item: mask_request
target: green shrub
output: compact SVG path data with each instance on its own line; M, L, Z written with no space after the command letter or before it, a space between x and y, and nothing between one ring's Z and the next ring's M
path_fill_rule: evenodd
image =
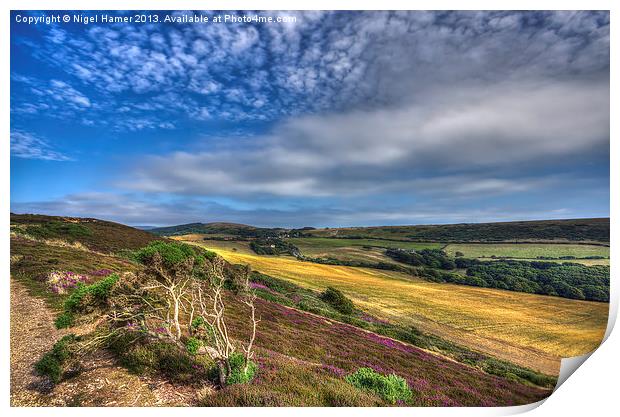
M193 257L198 265L203 265L206 259L213 260L217 254L213 252L198 248L185 243L176 242L154 241L147 246L135 252L135 259L141 263L145 264L149 262L156 253L160 255L164 263L168 267L173 267L186 260Z
M83 306L84 298L88 295L93 297L94 301L102 303L106 301L113 286L120 278L118 274L112 274L96 283L90 285L78 284L76 288L67 299L64 304L64 311L70 313L79 311Z
M197 329L206 325L207 323L205 320L202 316L197 316L199 317L194 318L191 324L192 328Z
M345 380L357 388L371 391L379 395L387 401L393 404L399 401L408 401L412 396L412 392L407 383L403 378L393 374L387 376L380 374L369 368L359 368L356 372L346 377Z
M55 321L55 327L58 329L67 328L72 326L74 321L74 316L72 313L68 312L64 312L59 315L58 316Z
M189 355L187 351L180 349L177 345L161 341L151 342L136 335L127 332L109 343L109 348L119 357L121 365L127 368L131 372L139 375L160 373L172 381L185 383L200 377L197 369L192 365L196 365L194 357Z
M227 377L226 382L229 385L239 384L243 384L248 382L252 380L257 370L257 365L253 362L249 360L247 370L244 370L245 366L245 358L243 354L239 353L234 353L229 357L230 373Z
M72 334L65 336L55 343L51 351L45 354L39 361L35 363L35 369L38 374L48 376L54 383L58 383L61 380L67 360L71 357L70 344L76 341L76 336Z
M344 314L349 314L353 313L354 309L353 302L349 299L340 291L332 287L328 287L321 295L321 299L322 299L329 304L338 311Z
M194 355L198 353L198 349L200 348L201 344L200 340L194 337L190 337L186 342L185 344L187 349L190 354Z

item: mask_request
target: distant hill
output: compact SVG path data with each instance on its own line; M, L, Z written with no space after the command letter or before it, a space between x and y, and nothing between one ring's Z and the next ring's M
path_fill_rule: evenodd
M80 218L52 216L29 214L10 214L11 231L18 230L22 233L40 239L52 239L67 240L80 243L92 250L105 253L116 253L121 250L127 249L131 250L141 248L150 242L161 238L145 231L117 223L90 218Z
M396 226L337 228L317 229L303 233L307 236L318 237L347 238L376 238L419 241L463 242L499 242L552 241L605 242L609 242L610 232L610 218L605 218L585 219L527 221L438 225Z
M296 229L270 228L260 228L248 225L233 223L193 223L167 227L153 228L148 231L161 236L170 236L192 234L201 234L242 238L287 237L318 237L358 239L374 238L407 241L468 242L579 242L591 242L608 243L610 234L610 218L605 218L583 219L526 221L487 223L471 223L439 225L387 226L334 228L315 229L310 227Z
M246 238L251 238L273 236L277 235L286 229L260 228L243 224L219 222L211 223L191 223L174 226L154 228L148 231L160 236L170 236L192 234L198 234L219 235Z
M143 225L134 225L136 226L131 226L133 227L140 230L144 230L146 231L154 229L158 227L159 226Z

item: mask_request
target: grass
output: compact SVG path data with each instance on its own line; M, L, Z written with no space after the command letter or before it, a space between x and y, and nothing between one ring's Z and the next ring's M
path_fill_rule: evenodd
M250 241L222 240L204 240L205 235L197 234L189 234L191 235L173 236L170 239L186 241L191 241L195 243L199 243L209 248L233 251L245 254L254 254L254 251L250 247Z
M287 258L264 257L221 250L216 250L231 263L250 264L254 269L269 275L287 280L316 291L323 291L326 287L331 286L344 292L357 306L377 317L405 325L411 325L428 332L499 358L555 376L559 370L559 358L580 355L591 351L599 345L605 330L609 305L602 303L586 302L528 294L447 284L438 284L415 279L397 272L306 263Z
M248 384L231 386L203 399L203 405L322 405L345 406L386 405L390 403L373 393L357 389L346 382L344 377L363 366L385 375L396 374L403 378L412 389L412 395L406 405L433 406L437 405L456 406L516 405L539 401L551 392L488 374L421 349L342 323L292 309L259 298L256 302L257 314L261 320L256 342L257 349L255 378ZM116 270L132 270L136 265L114 257L96 254L73 248L49 246L16 237L11 243L12 256L22 256L12 267L12 273L18 273L38 291L45 292L44 283L35 279L37 272L48 270L48 258L57 259L52 267L84 272L100 268ZM173 383L187 385L210 377L210 363L201 363L186 351L182 355L178 349L158 343L148 349L131 339L110 348L119 354L121 363L135 373L148 375L150 370L162 375ZM229 294L227 304L229 332L242 340L249 331L247 307ZM60 295L51 295L57 304L68 298ZM336 267L304 263L303 265L330 269ZM256 257L257 259L288 260L284 258ZM344 268L343 271L366 271L358 268ZM59 369L52 365L52 374ZM381 271L367 271L375 275ZM249 256L227 251L238 256Z
M345 377L363 366L385 375L394 373L405 379L413 392L413 397L405 404L421 406L448 405L480 406L497 404L510 405L529 403L549 395L550 391L529 386L506 379L487 374L436 354L368 332L353 326L289 308L257 298L256 303L257 313L262 319L256 341L258 348L256 360L259 366L254 380L242 390L228 387L209 401L209 405L369 405L368 399L385 406L390 403L363 391L353 390L343 385ZM240 303L229 302L227 310L229 331L237 335L247 334L250 330L247 320L247 308ZM336 403L329 391L341 392Z
M601 256L607 258L611 255L609 246L566 244L473 244L450 244L445 249L449 255L454 256L456 252L461 252L467 258L491 258L491 256L520 259L534 259L541 257L559 258L563 256L572 256L576 258L584 258L590 256Z
M70 271L80 274L87 274L93 271L104 269L108 269L114 272L129 271L134 271L138 269L136 265L127 260L112 256L89 252L71 247L53 246L14 235L11 239L11 256L16 257L17 261L11 265L11 275L24 284L32 295L42 297L55 309L61 309L66 295L56 294L51 291L44 281L47 274L53 271Z
M508 378L527 384L531 384L547 388L553 388L557 381L554 377L542 374L506 361L502 361L431 334L422 332L411 326L406 326L381 320L355 308L350 312L344 314L325 301L321 293L303 288L291 282L254 272L251 278L256 294L263 299L299 309L360 328L393 339L405 342L424 349L435 352L447 357L482 370L490 374Z
M385 401L375 394L359 390L347 383L337 375L321 367L295 360L270 352L261 352L259 373L253 382L248 385L234 385L218 391L203 398L200 405L218 407L247 406L268 406L272 407L287 406L377 406L386 405Z
M427 242L418 242L396 241L377 239L340 239L315 237L317 238L290 238L286 240L292 243L300 249L304 254L315 255L311 252L321 252L335 248L352 247L362 247L366 246L370 247L391 248L416 249L435 248L439 248L443 245L441 243Z
M79 242L91 250L106 253L116 253L125 249L135 249L145 246L150 242L161 239L150 233L120 224L95 219L34 215L26 215L11 214L10 219L12 230L30 235L37 238L48 239L57 239L68 240L72 242Z

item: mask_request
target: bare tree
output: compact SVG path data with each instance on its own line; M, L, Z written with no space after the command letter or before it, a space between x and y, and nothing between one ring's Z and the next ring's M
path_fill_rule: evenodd
M212 261L208 274L209 278L204 284L196 286L193 298L198 306L201 316L206 320L210 333L211 339L209 344L204 346L206 353L218 364L220 385L224 386L231 371L229 358L235 351L235 347L229 334L225 319L224 286L226 279L224 272L224 260L218 257ZM250 361L253 356L253 345L256 335L256 328L259 321L256 317L254 302L256 296L249 284L250 268L244 268L241 281L242 287L241 297L244 304L250 308L250 317L252 328L249 342L242 346L245 359L244 372L247 372Z
M143 288L146 290L162 290L166 295L166 302L168 307L165 312L166 315L165 320L166 326L164 327L171 337L178 341L182 337L182 332L180 320L180 312L187 309L188 295L190 291L194 277L195 258L189 257L173 267L167 267L159 253L155 252L151 258L147 266L147 271L148 281Z
M247 344L243 348L245 355L245 361L244 372L247 372L250 362L253 357L254 353L252 349L256 336L256 332L257 326L260 321L261 320L256 318L256 311L254 303L256 298L256 294L250 285L250 279L251 271L249 266L246 266L243 271L242 282L243 287L242 289L243 293L242 297L244 304L250 308L250 317L252 330L251 331L251 335Z

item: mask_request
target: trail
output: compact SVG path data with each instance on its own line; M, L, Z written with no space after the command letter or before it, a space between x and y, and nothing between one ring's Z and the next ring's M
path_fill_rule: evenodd
M49 401L44 393L52 389L52 385L44 379L37 376L33 373L34 363L46 352L51 348L56 340L63 335L53 325L54 316L43 300L30 296L26 288L12 277L10 283L10 353L11 372L10 379L10 400L11 406L42 406L49 405Z
M59 406L188 406L196 404L196 390L174 385L165 380L134 375L118 365L112 355L105 351L99 351L85 357L82 361L83 371L78 375L54 386L47 378L36 375L34 365L54 344L60 337L71 332L64 330L57 330L53 324L55 316L43 300L29 294L25 286L11 277L10 312L10 361L11 365L10 386L10 405L18 407ZM70 330L79 334L79 328ZM203 393L209 391L210 387L205 387Z

